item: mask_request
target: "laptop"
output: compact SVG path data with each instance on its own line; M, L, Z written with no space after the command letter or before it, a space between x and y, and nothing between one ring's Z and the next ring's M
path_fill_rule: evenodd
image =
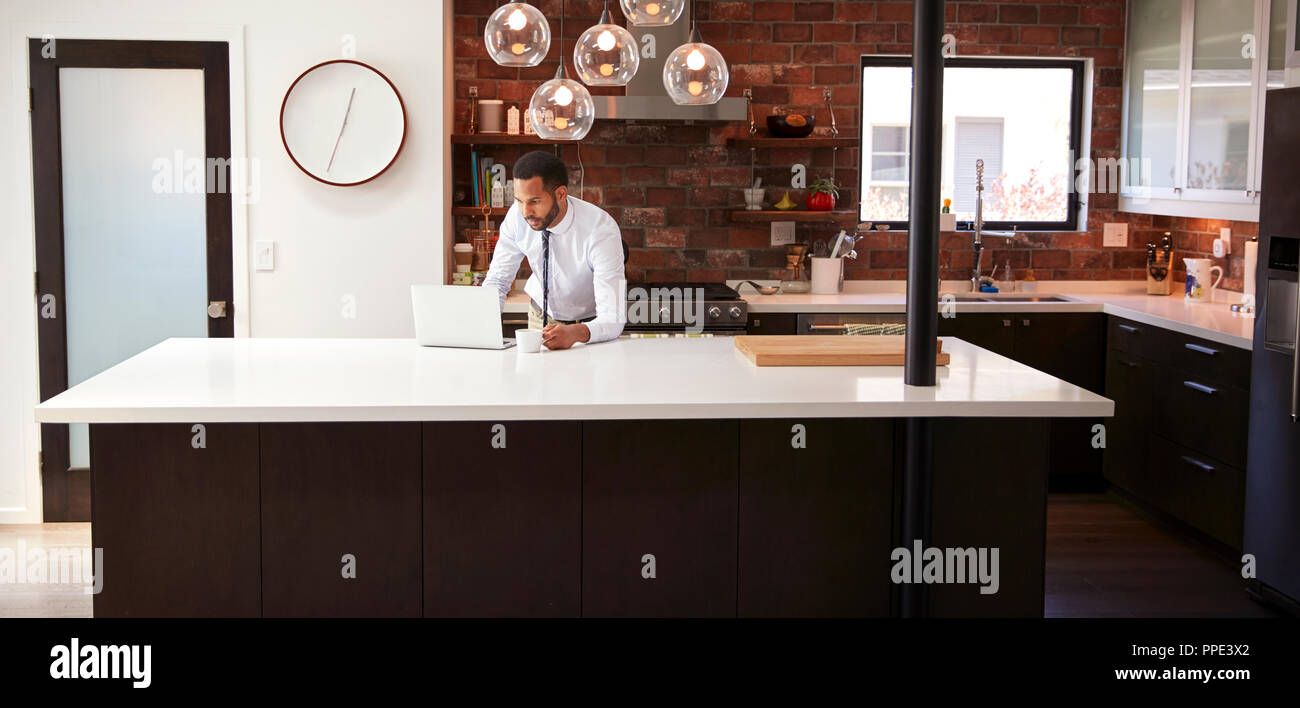
M412 300L416 337L419 345L428 346L491 349L505 349L515 344L514 338L503 338L498 291L493 288L447 285L412 285Z

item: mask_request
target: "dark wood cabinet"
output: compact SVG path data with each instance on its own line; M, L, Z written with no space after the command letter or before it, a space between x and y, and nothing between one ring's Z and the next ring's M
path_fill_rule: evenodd
M889 616L890 605L889 563L894 465L894 421L887 419L809 419L801 420L746 420L740 422L740 456L738 590L738 614L743 617L840 617Z
M358 617L415 617L420 616L421 424L413 423L281 423L260 425L263 613L267 617L306 617L329 616Z
M1151 436L1153 431L1155 411L1155 393L1159 376L1158 368L1150 361L1130 353L1112 349L1108 352L1105 395L1115 401L1115 415L1106 422L1106 445L1103 456L1103 469L1107 480L1149 500L1160 491L1149 468Z
M797 315L793 313L778 313L774 312L756 313L750 312L748 320L746 333L752 335L793 335L797 333Z
M717 617L736 615L738 421L689 420L681 421L589 421L582 424L582 615L653 617L678 616Z
M1015 313L954 313L953 317L941 316L938 321L938 332L940 336L953 336L1006 357L1015 357Z
M977 582L956 583L930 585L930 612L932 617L1042 617L1044 611L1045 543L1049 456L1049 419L999 419L947 418L933 421L934 451L930 547L942 549L986 549L986 569L998 578L996 592L980 593L985 585ZM992 549L997 549L997 564L993 565Z
M430 617L493 616L572 617L580 616L581 566L581 470L582 426L578 421L537 422L531 421L425 423L423 427L424 470L423 501L424 615Z
M1116 402L1115 417L1109 422L1104 464L1107 480L1128 494L1237 551L1242 541L1249 407L1250 353L1192 336L1116 317L1110 318L1106 394Z
M258 424L199 424L97 424L90 426L93 497L91 523L92 547L103 549L103 590L93 598L94 617L257 617L260 613L259 523L258 518Z

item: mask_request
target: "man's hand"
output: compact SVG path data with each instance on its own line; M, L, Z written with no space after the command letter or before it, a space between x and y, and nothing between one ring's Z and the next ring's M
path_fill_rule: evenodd
M586 324L580 323L568 325L553 323L546 326L543 330L543 345L549 349L554 350L569 349L575 342L588 342L590 337L590 331Z

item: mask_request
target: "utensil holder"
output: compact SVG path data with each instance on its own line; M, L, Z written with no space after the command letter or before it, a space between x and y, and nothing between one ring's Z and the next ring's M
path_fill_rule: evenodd
M834 258L812 257L811 280L811 293L816 294L837 294L842 291L844 269L843 258L839 257Z

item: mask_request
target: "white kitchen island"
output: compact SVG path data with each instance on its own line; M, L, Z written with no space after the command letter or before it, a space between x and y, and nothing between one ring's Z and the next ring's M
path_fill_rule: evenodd
M974 583L935 586L931 604L934 615L1042 615L1048 420L1113 415L1113 404L1104 398L957 339L944 339L951 359L932 388L904 386L902 367L756 367L722 338L625 339L542 354L419 347L411 340L172 339L162 343L42 403L35 412L41 423L91 423L92 542L104 551L104 591L95 597L95 616L826 616L887 616L898 610L889 554L908 542L898 537L903 419L934 418L933 547L1001 549L998 593L983 594Z

